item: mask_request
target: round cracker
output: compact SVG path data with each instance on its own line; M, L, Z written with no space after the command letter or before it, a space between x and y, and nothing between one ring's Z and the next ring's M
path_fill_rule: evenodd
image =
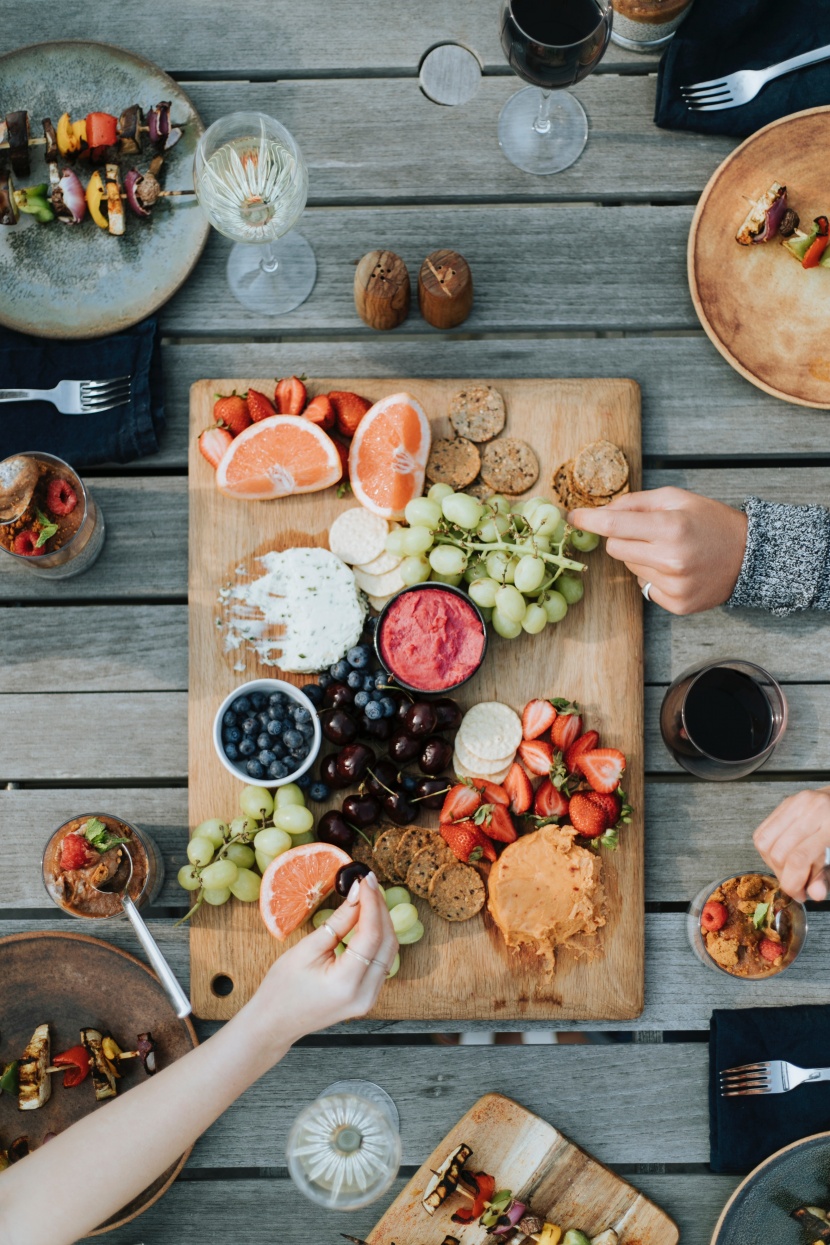
M522 726L520 717L511 707L501 702L480 702L467 711L462 720L456 736L456 742L461 741L466 751L486 762L502 761L515 753L522 739Z
M537 456L529 444L519 439L504 437L490 443L483 448L481 456L481 477L494 491L513 495L525 492L535 483L539 475L539 464Z
M378 575L374 575L363 570L360 566L356 566L353 573L357 584L367 595L378 597L388 597L400 590L405 586L401 576L399 566L385 573Z
M485 778L489 781L498 784L502 783L507 776L513 762L508 763L504 768L486 775L483 774L479 771L468 770L460 760L456 751L453 756L452 766L456 776L460 779L478 779Z
M388 524L385 519L361 506L355 506L340 513L334 520L329 529L329 549L343 561L350 565L366 562L375 558L385 551L385 545L389 530Z
M482 878L472 866L457 861L441 866L435 873L429 885L429 901L436 914L448 922L458 922L468 920L482 910L486 899L486 890Z
M500 772L511 765L515 755L515 751L504 757L492 760L485 760L470 751L463 742L456 738L455 745L455 754L463 766L472 776L490 779L493 774Z
M462 437L451 439L439 439L433 441L426 469L426 477L434 483L447 483L456 491L462 490L474 481L478 475L481 464L479 451L473 442Z
M375 839L373 849L375 857L381 868L391 881L401 883L405 880L398 876L395 870L395 854L400 841L408 827L391 826L384 829Z
M359 569L365 573L375 575L381 575L389 572L395 569L399 566L402 559L398 556L391 553L384 549L382 553L368 562L355 564L355 569Z
M379 614L385 607L395 594L391 594L388 596L380 597L370 594L366 594L371 608Z
M405 880L413 860L418 853L431 844L435 832L421 827L413 827L406 830L399 842L395 854L395 870L397 875Z
M491 440L503 430L506 418L504 398L492 385L475 385L466 388L456 393L451 400L449 407L449 419L457 434L474 442L486 442Z
M604 439L600 439L583 447L573 460L571 474L575 491L590 497L609 498L627 483L629 475L629 466L623 451L616 444Z
M429 885L434 875L442 865L453 862L456 858L440 834L432 832L431 842L414 856L406 875L406 887L417 896L424 899L429 899Z

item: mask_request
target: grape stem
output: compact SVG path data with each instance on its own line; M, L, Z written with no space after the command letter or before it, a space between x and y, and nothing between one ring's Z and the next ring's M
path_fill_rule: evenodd
M585 564L566 558L561 554L537 550L535 554L531 555L539 558L547 562L552 562L562 570L569 570L581 572L587 569ZM487 545L469 541L464 547L472 551L479 551L489 553L507 551L523 556L529 551L513 543L500 542Z

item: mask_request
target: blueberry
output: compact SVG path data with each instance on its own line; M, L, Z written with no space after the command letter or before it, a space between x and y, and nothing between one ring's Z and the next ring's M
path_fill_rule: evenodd
M373 615L368 617L365 621L364 628L368 634L373 636L376 630L378 621L378 617Z
M311 722L300 725L298 728L303 737L306 742L310 743L314 736L314 726Z
M318 683L310 683L303 686L302 690L315 707L322 705L323 699L323 690Z
M388 677L385 671L378 671L374 677L374 688L377 690L385 690L387 686Z
M252 717L247 717L242 723L241 729L242 729L244 735L253 735L258 734L260 725L256 719Z
M326 688L335 681L329 672L325 671L318 675L318 686L322 689Z
M304 791L309 790L312 785L312 776L307 772L300 776L295 780L297 785Z
M362 688L363 684L363 676L357 669L353 669L348 675L346 681L348 686L354 689Z
M282 737L282 742L288 749L293 750L302 746L303 742L303 735L296 729L286 730Z
M385 699L385 693L378 689L374 689L370 694L370 701L374 701L379 703Z
M231 707L234 712L241 715L247 713L251 707L251 703L248 697L242 696L233 702Z
M345 682L351 667L348 661L342 659L329 667L329 672L334 680L341 682Z
M413 775L407 774L403 774L401 778L401 784L404 790L408 792L414 791L418 784L418 779Z
M395 716L396 710L396 703L388 694L382 697L379 703L383 712L383 716L389 718Z
M277 758L280 759L285 756L287 750L281 740L277 739L272 739L269 745L270 750L274 753Z
M237 726L225 727L223 733L223 738L225 742L233 744L238 744L243 737L241 729Z
M293 717L298 726L311 722L311 714L303 705L297 705L293 710Z
M249 776L256 779L262 779L265 775L265 771L262 765L258 759L251 759L246 762L245 769Z
M267 748L260 751L257 758L266 769L278 759L272 750Z
M363 676L362 686L365 691L370 692L375 689L375 676L371 674L367 674Z
M355 707L359 709L365 707L369 700L369 692L365 690L361 690L356 693L354 700Z
M262 692L256 692L251 694L250 698L252 707L255 711L259 711L263 709L267 703L267 698Z
M283 727L281 722L277 720L272 720L268 722L267 733L270 736L277 737L281 735Z
M273 707L277 706L281 706L286 702L286 697L284 693L278 691L271 694L268 698L268 704Z
M257 748L260 749L269 748L271 745L271 737L265 730L257 736L256 743Z
M368 646L364 645L358 645L348 650L346 657L347 662L355 669L363 669L368 665L370 657L370 650Z
M231 710L227 710L224 714L222 720L223 727L233 727L237 725L237 714Z
M239 753L244 757L252 757L256 751L256 744L251 736L245 736L239 744Z
M224 744L224 752L227 758L232 761L236 761L239 756L239 750L235 743L229 743Z
M365 716L371 721L377 720L384 716L383 711L379 702L371 699L365 707Z
M285 765L280 760L274 760L268 767L268 777L272 779L280 779L285 777L288 771L287 772Z
M311 784L309 788L309 795L311 799L320 802L326 801L330 796L330 788L324 782L318 781Z

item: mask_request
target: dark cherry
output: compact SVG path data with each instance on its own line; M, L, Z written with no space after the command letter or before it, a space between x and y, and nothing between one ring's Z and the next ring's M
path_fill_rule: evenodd
M425 741L420 754L418 764L422 772L429 775L437 775L450 766L453 755L453 747L449 742L439 736L432 736Z
M450 698L442 698L432 702L432 706L435 710L438 718L437 731L456 731L459 727L463 716L461 708Z
M353 704L356 691L344 683L336 682L329 685L324 692L324 705L336 708L348 708Z
M414 759L420 753L422 746L422 741L399 729L390 737L387 750L390 757L398 763L406 763Z
M350 851L356 836L356 831L347 822L341 812L332 810L322 816L317 825L317 837L319 841L336 846L346 851Z
M346 897L355 881L364 879L371 871L367 864L360 862L353 862L341 867L337 873L335 881L335 889L338 895Z
M393 794L387 795L383 802L383 807L388 817L395 825L406 825L416 820L419 813L419 806L411 802L407 796L400 791Z
M364 715L361 721L361 733L382 742L387 742L391 736L395 727L395 720L391 718L367 719Z
M434 707L430 702L416 701L409 706L403 720L406 731L412 736L421 737L430 735L437 729L438 715Z
M343 802L342 809L343 816L349 823L362 829L369 827L378 820L381 809L380 801L372 795L366 794L362 795L354 794L346 797Z
M337 771L341 778L353 783L361 781L375 761L375 754L367 745L359 743L352 743L343 748L337 756L336 765Z
M320 776L322 781L334 788L342 788L352 785L352 780L344 777L340 774L337 768L337 762L338 754L333 753L325 757L320 767Z
M364 784L367 791L382 801L391 792L397 791L400 785L396 766L389 759L381 757L377 760L375 765L370 767L372 772L368 774Z
M396 710L395 719L402 724L404 720L412 702L407 697L402 696L397 704Z
M325 737L334 744L341 745L351 744L357 736L358 728L354 718L343 709L339 708L320 714L322 732Z
M450 788L450 783L446 778L426 777L418 780L414 793L420 807L428 809L440 809L443 805L446 795Z

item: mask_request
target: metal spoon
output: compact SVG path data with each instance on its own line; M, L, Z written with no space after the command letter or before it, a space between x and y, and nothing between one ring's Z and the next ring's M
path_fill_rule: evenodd
M132 878L133 868L132 854L127 850L123 850L117 870L96 888L103 893L117 894L121 900L122 906L146 954L179 1018L184 1018L192 1012L191 1002L177 980L130 895L128 889Z

